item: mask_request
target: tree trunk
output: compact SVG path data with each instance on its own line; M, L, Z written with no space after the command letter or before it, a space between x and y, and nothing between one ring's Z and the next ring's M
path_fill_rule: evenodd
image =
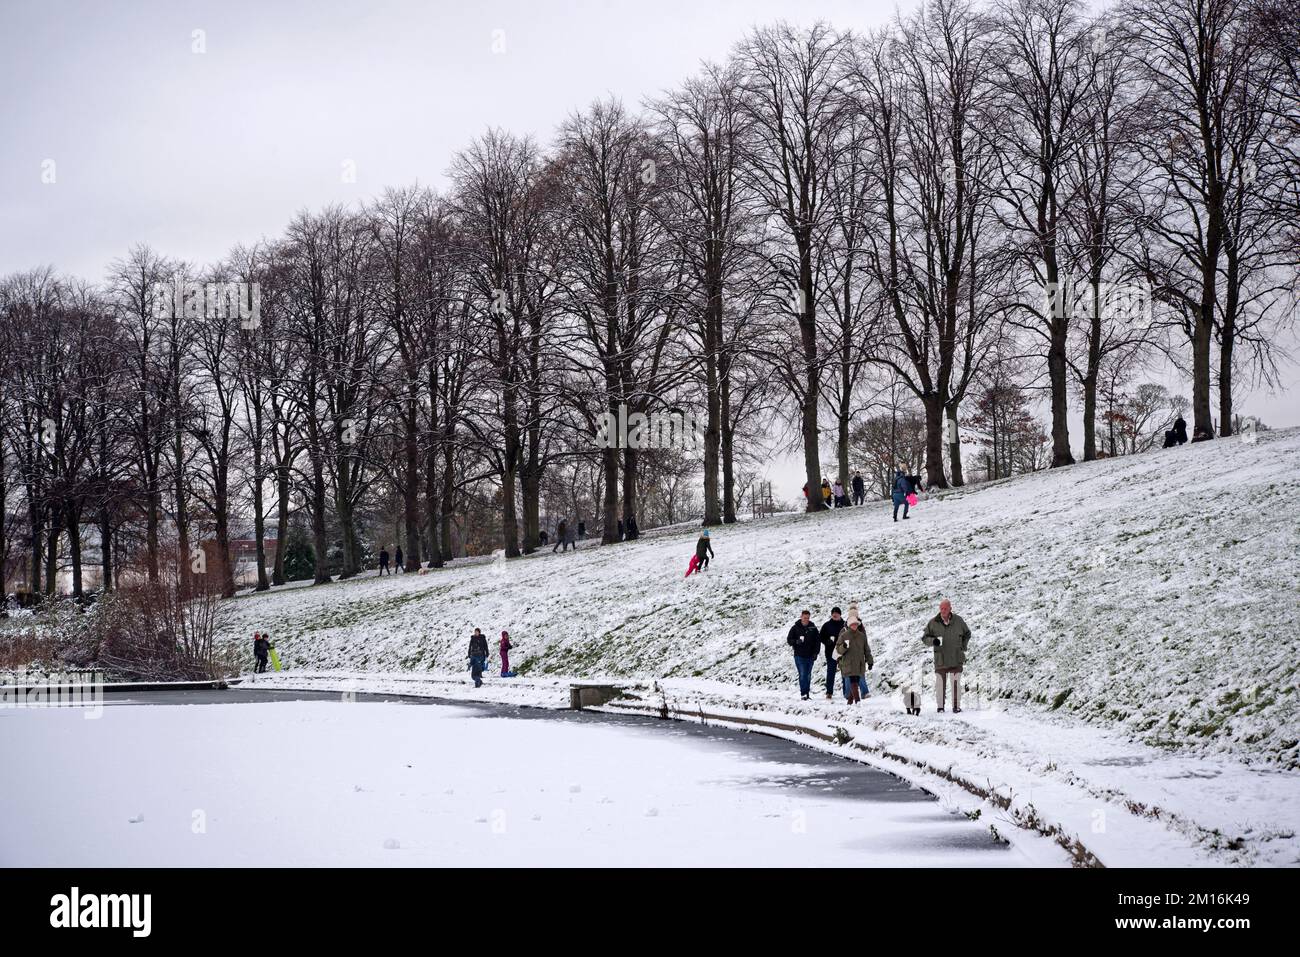
M1050 384L1053 451L1052 468L1074 464L1069 438L1067 389L1068 383L1067 342L1068 319L1064 317L1053 317L1050 321L1050 341L1048 355L1048 367Z
M944 406L938 394L933 392L925 395L922 400L926 419L926 486L941 489L948 488L948 483L944 472L943 457L945 411Z

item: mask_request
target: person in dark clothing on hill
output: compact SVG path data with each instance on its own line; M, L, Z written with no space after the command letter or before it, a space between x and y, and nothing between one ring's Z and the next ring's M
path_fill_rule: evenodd
M564 543L567 532L567 520L561 519L557 525L556 536L556 540L552 549L553 553L560 549Z
M810 695L812 669L821 644L818 628L811 620L810 612L806 609L801 612L800 619L790 628L786 640L793 650L798 676L801 698L806 701Z
M1175 421L1173 427L1174 439L1178 445L1185 444L1188 440L1186 423L1181 414Z
M627 517L626 524L626 536L627 540L636 540L639 536L639 529L634 515Z
M585 540L586 530L585 525L585 521L579 521L577 527L577 534L578 540Z
M539 532L539 543L542 547L548 544L549 538L548 532L544 529L540 529Z
M267 669L267 661L269 653L269 640L259 633L255 633L254 640L254 653L256 661L255 673L264 673Z
M389 567L389 553L385 548L380 550L379 559L379 574L381 577L387 572L391 574L391 571Z
M707 568L710 559L714 554L712 549L710 535L708 529L704 529L701 534L696 546L696 557L699 559L697 571L701 571Z
M482 633L480 629L476 627L471 637L469 645L469 656L471 673L476 688L482 686L482 676L486 668L489 651L486 637Z
M909 506L907 502L907 495L912 492L912 487L906 476L899 468L895 475L891 496L893 507L893 520L898 522L898 510L900 505L904 508L903 518L908 519Z
M831 616L821 627L819 637L825 650L826 662L826 700L832 700L837 664L834 655L836 641L845 624L840 607L832 607Z
M860 473L855 473L852 482L853 503L855 506L864 504L865 496L865 483Z
M394 570L404 572L404 560L402 548L399 543L395 549L394 562Z
M619 541L623 541L625 533L623 520L621 518L617 520L617 535Z

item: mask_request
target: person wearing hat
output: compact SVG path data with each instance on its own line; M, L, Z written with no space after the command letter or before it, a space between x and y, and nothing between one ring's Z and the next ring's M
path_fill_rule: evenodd
M841 672L849 682L850 687L849 704L858 703L866 689L865 674L875 665L861 621L857 614L857 609L855 605L850 607L850 613L845 627L840 633L836 643L836 653Z
M509 639L508 631L502 630L499 645L499 653L501 661L501 677L510 677L509 656L509 650L514 647Z
M696 549L696 556L698 560L698 565L697 570L701 571L708 567L709 560L713 555L709 531L707 528L702 530L701 535L697 542Z
M826 700L832 700L837 664L834 654L836 641L845 624L840 607L832 607L831 616L820 628L820 638L825 650L826 662Z
M267 661L269 653L269 641L259 633L255 631L254 640L254 651L256 662L255 673L264 673L267 669Z

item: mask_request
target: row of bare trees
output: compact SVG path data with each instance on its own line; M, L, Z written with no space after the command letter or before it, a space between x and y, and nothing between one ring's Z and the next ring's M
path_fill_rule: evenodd
M95 287L41 268L9 277L0 289L0 539L24 552L33 592L52 592L59 555L68 554L79 595L83 528L96 528L106 589L130 566L153 582L170 548L184 559L213 539L219 568L182 561L182 575L215 574L221 593L233 594L230 537L246 525L257 544L257 588L285 582L285 548L268 560L264 538L285 542L293 522L307 527L318 583L362 570L375 537L401 543L407 569L449 560L465 517L488 509L507 557L538 548L546 520L593 503L592 527L607 544L635 534L650 502L659 519L676 520L693 506L680 489L702 475L702 521L733 522L763 433L786 435L814 489L827 451L842 483L866 447L899 452L900 408L930 486L964 483L963 434L988 446L985 473L1074 462L1070 409L1082 402L1082 458L1097 458L1120 372L1162 354L1188 373L1196 435L1231 434L1238 381L1274 376L1279 329L1294 320L1300 171L1295 15L1284 0L1149 0L1095 16L1079 0L931 0L867 35L778 24L753 30L729 57L634 110L608 99L569 116L549 144L491 129L451 159L445 193L417 186L389 190L364 207L300 212L283 233L200 268L137 246ZM602 421L670 410L697 412L704 427L699 453L595 443ZM1041 400L1050 417L1045 455L1026 398ZM221 305L229 287L257 291L255 310ZM901 457L869 463L883 483Z

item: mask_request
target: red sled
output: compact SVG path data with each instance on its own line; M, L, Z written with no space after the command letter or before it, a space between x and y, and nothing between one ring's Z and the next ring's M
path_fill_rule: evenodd
M698 555L693 555L688 566L685 577L689 577L694 572L698 571L700 560Z
M917 505L918 499L915 493L907 493L906 500L909 507L914 507Z

